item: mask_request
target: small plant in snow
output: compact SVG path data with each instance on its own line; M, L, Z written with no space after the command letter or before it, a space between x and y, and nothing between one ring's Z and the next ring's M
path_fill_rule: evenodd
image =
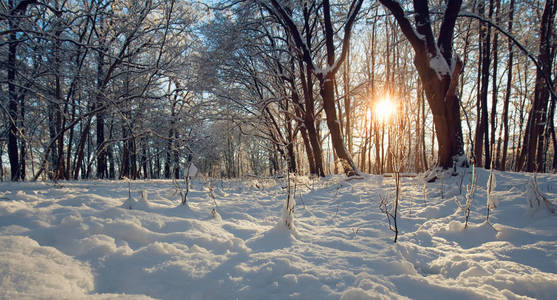
M294 230L293 217L295 202L294 196L296 191L296 181L293 186L292 183L291 176L288 172L287 181L288 181L287 188L287 197L282 209L281 214L280 223L285 225L290 231Z
M145 190L140 191L140 195L139 199L136 199L131 196L131 190L129 186L129 198L123 203L122 207L128 209L144 209L149 208L150 204L149 204Z
M537 175L535 172L529 180L527 187L526 196L529 206L533 212L541 208L544 208L552 214L557 214L557 206L549 201L545 195L540 192L537 180Z
M215 189L211 186L209 186L209 197L212 199L214 206L211 210L211 216L216 219L221 219L221 218L217 211L217 207L216 196L214 190Z
M477 179L477 177L475 171L475 165L472 165L472 176L470 185L466 185L466 193L465 214L465 224L464 228L466 229L468 224L470 213L471 206L473 199L473 195L475 191L475 186Z
M123 177L124 180L127 180L128 186L128 199L123 203L122 207L129 209L132 209L132 205L134 201L131 195L131 184L130 180L126 177Z
M184 178L185 183L184 186L181 186L174 178L173 181L173 185L174 183L176 193L180 194L181 205L183 206L187 206L187 196L189 192L189 186L190 188L189 181L186 176L185 180Z
M496 187L496 181L494 173L493 162L491 167L489 176L488 178L486 192L487 190L487 203L486 218L486 222L489 222L490 209L491 210L497 207L498 203L498 201L496 197L493 192L493 191Z
M400 181L399 172L395 172L395 196L391 204L390 202L388 193L383 196L379 195L380 201L379 207L382 212L386 214L387 219L389 227L389 229L395 233L394 242L396 243L398 236L399 231L397 224L397 215L400 193ZM388 208L390 203L391 209Z

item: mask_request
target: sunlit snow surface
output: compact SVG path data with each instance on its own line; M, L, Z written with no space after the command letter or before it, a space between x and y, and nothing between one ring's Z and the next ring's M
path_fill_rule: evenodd
M121 181L100 181L45 183L0 183L0 299L149 299L452 299L555 299L557 292L557 217L543 210L530 211L526 197L526 185L530 175L496 172L498 207L491 211L490 224L485 223L487 170L477 170L478 178L469 227L464 231L464 214L456 203L464 203L465 186L470 183L470 173L464 177L461 196L459 175L426 185L418 178L404 178L398 223L400 231L398 244L394 244L385 216L379 209L379 198L389 192L392 200L394 178L370 175L363 179L347 180L341 176L313 180L297 178L294 216L295 234L291 234L279 221L286 194L285 179L229 181L195 179L188 196L189 207L180 206L180 195L171 181L140 181L131 183L132 201L128 199L128 183ZM557 175L538 175L540 191L557 204ZM215 204L209 195L211 186L214 191L218 216L210 214Z

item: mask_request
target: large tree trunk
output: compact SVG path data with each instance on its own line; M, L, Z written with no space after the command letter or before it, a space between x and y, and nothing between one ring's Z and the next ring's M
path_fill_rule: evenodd
M414 0L415 20L415 28L411 24L399 2L394 0L379 0L382 4L388 8L394 16L403 33L409 41L415 52L414 64L417 69L425 91L428 102L433 114L433 118L438 144L438 158L437 165L443 168L452 167L457 161L462 166L468 166L464 156L459 100L456 94L456 88L462 65L460 61L453 59L453 39L455 22L461 6L462 0L448 0L439 31L437 42L433 35L428 0Z
M529 113L520 157L518 163L520 169L526 171L543 171L544 167L543 154L545 140L544 136L544 132L546 124L546 114L548 107L548 102L550 95L549 87L546 85L545 74L550 74L551 70L553 57L550 54L551 50L552 35L554 30L554 21L556 13L557 0L546 0L540 28L538 61L542 68L537 68L533 103Z
M330 133L333 148L339 160L345 174L351 176L357 174L358 170L353 161L345 146L339 121L337 115L335 106L334 85L333 74L324 78L320 83L321 87L320 91L323 101L324 110L326 114L326 120Z
M324 110L326 114L327 123L330 133L333 148L340 162L344 172L347 176L357 175L359 171L350 154L346 148L335 106L336 101L334 92L335 76L336 71L326 71L320 79L320 93L322 97ZM323 3L324 19L325 43L327 51L327 65L330 67L342 62L346 54L347 49L346 44L348 44L350 37L350 32L347 33L344 38L343 55L339 60L335 62L335 47L333 42L334 32L331 21L329 0L325 0Z
M433 114L433 118L438 145L438 166L445 168L452 168L456 156L461 156L464 154L462 132L460 115L459 100L455 93L456 82L452 83L447 81L442 81L438 79L436 71L432 69L427 54L422 55L417 55L414 63L418 71L428 102ZM462 66L459 64L454 71L452 77L456 81L459 73Z
M18 96L16 92L16 77L17 61L16 57L17 53L17 48L19 44L17 33L19 29L18 23L21 18L25 18L25 14L26 10L29 5L37 4L36 1L19 1L11 0L4 4L5 11L10 14L4 16L8 22L8 32L7 36L8 52L7 62L8 104L8 114L9 118L7 126L8 126L8 155L10 163L11 179L13 181L25 180L25 151L26 147L23 134L25 133L22 125L18 130L18 124L24 121L23 117L24 111L23 103L24 97L21 98L21 110L22 118L19 120L18 111ZM19 144L21 153L18 153L18 140L21 139Z
M304 121L305 128L307 129L309 139L313 153L315 168L315 174L321 177L325 176L323 165L323 157L320 139L316 129L314 113L315 115L315 106L313 92L313 81L311 72L306 65L306 71L300 63L300 67L302 83L303 84L305 108Z

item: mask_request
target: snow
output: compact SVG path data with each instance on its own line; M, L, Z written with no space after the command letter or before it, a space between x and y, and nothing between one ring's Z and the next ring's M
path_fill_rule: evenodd
M542 205L533 211L530 207L533 196L543 195L550 202L557 203L557 175L537 174L535 188L529 174L494 171L491 194L499 202L490 212L489 223L485 222L489 171L476 169L477 182L470 201L471 211L468 227L464 230L464 211L457 203L465 203L466 189L461 186L461 176L449 176L426 185L421 177L402 177L398 222L400 234L395 245L385 217L378 207L381 196L394 197L394 177L368 176L355 180L334 176L323 179L295 178L295 207L285 207L288 187L285 179L229 180L218 181L199 178L192 181L187 206L180 205L180 195L172 181L132 181L95 181L19 183L0 183L0 299L56 298L81 299L434 299L554 299L557 286L557 217ZM292 217L294 232L283 225L285 208L294 209ZM462 186L470 185L472 174L468 168Z
M437 77L441 80L444 76L450 75L450 68L446 61L442 56L438 50L436 55L431 57L429 63L431 69L433 69L436 73Z

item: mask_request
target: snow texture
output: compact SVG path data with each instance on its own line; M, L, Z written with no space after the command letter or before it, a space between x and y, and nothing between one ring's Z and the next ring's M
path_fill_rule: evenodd
M429 64L431 69L435 71L438 78L440 80L445 76L450 75L450 68L445 59L439 54L440 52L438 51L438 54L430 58Z
M394 245L384 214L378 208L380 194L394 196L394 177L366 176L355 181L341 176L313 179L297 176L294 217L296 233L281 225L285 206L287 179L230 180L206 182L201 179L193 179L187 206L180 205L180 197L171 181L133 181L130 198L126 182L96 181L49 183L0 183L0 299L351 299L554 299L557 292L557 217L544 209L531 212L530 198L542 193L549 202L557 202L557 175L538 174L536 184L537 192L527 190L529 175L496 171L497 183L490 186L500 202L486 223L485 217L488 171L476 168L477 186L472 196L470 222L465 230L463 211L456 203L464 201L465 195L460 193L460 176L449 176L425 186L421 177L403 177L398 220L400 241ZM218 217L210 213L215 206L209 194L212 189L216 198ZM470 185L472 169L466 171L462 185Z

